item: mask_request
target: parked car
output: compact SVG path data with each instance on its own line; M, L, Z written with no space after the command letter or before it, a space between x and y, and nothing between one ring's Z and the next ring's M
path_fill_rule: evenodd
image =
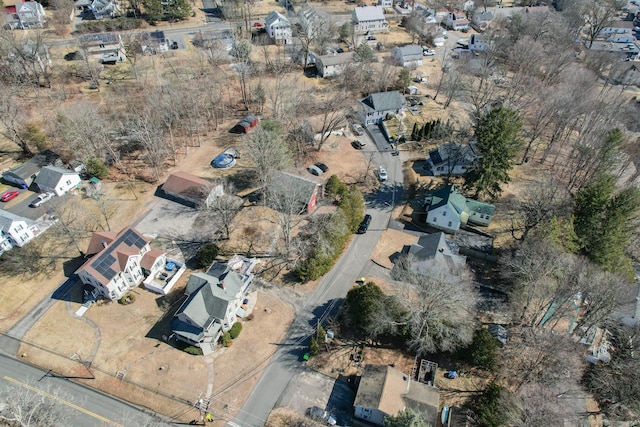
M324 421L328 425L335 426L337 423L336 419L328 412L317 406L314 406L306 410L306 416L315 419Z
M323 174L323 171L315 165L312 165L307 168L308 172L312 174L312 175L319 176Z
M426 49L423 48L423 56L435 56L435 51L432 50L428 48Z
M0 201L5 202L7 202L13 199L19 195L19 192L16 190L12 190L6 192L0 196Z
M388 178L387 172L385 168L382 166L380 166L378 172L378 176L380 181L383 182L387 180Z
M51 192L41 194L29 204L29 207L34 208L40 207L42 205L54 197L55 194Z
M366 144L363 142L359 140L353 140L352 143L353 147L357 149L361 149L365 147Z
M320 169L323 173L327 172L329 169L329 167L325 164L321 162L319 162L314 165L315 166Z
M364 135L364 129L358 124L353 124L352 127L353 131L356 135L360 136Z
M366 214L363 219L363 220L360 225L357 232L359 234L363 234L367 231L370 224L372 218L370 214Z
M173 50L177 50L179 47L178 42L176 41L172 41L171 45L171 49Z
M265 25L260 22L254 22L253 25L253 27L258 28L260 28L264 26Z

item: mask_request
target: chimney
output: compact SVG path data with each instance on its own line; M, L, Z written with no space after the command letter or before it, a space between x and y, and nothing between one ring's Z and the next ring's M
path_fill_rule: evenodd
M224 290L225 288L226 290L224 282L222 280L219 284L219 287Z
M440 253L443 253L445 251L443 250L445 249L441 248L439 249L438 249Z
M104 248L106 248L108 245L106 241L104 240L102 240L101 243Z

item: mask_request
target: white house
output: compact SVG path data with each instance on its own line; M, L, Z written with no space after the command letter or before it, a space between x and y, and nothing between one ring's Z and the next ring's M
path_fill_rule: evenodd
M463 175L470 171L473 167L476 161L480 156L477 151L475 142L470 142L465 145L456 142L452 142L440 146L429 152L429 156L426 160L426 168L433 176L443 176L448 175L452 176Z
M81 182L80 177L77 172L71 170L49 165L41 168L40 172L34 181L38 186L41 191L47 191L54 192L57 196L61 196L70 190L78 187Z
M354 34L362 35L388 31L389 25L385 18L382 6L365 6L363 7L356 7L353 12L352 17L352 22Z
M456 189L454 185L450 185L429 193L425 200L425 209L427 213L426 223L431 226L447 233L454 234L458 231L460 227L469 223L484 226L489 226L496 209L493 205L466 198Z
M400 92L396 91L389 91L387 92L381 92L372 94L360 101L359 117L361 121L365 126L379 123L383 121L388 114L397 114L406 107L406 100Z
M46 22L46 15L43 7L41 4L34 1L29 1L27 2L15 4L16 12L11 18L13 22L9 24L16 28L26 29L31 28L41 28Z
M331 77L341 74L353 61L353 52L345 52L343 53L338 53L331 55L325 55L316 57L316 61L315 63L318 74L324 78Z
M608 26L602 28L600 32L598 33L598 37L608 39L613 35L616 36L633 36L633 22L629 21L615 21Z
M384 8L386 7L389 8L393 7L393 0L380 0L379 3L380 6Z
M444 17L442 22L445 26L451 30L456 31L464 31L468 30L469 26L469 22L466 16L463 12L448 12Z
M292 44L292 31L290 23L286 17L276 11L271 11L265 20L265 25L267 33L272 40L277 44Z
M171 324L171 328L177 339L192 345L200 347L205 355L215 351L215 345L223 333L229 330L236 322L238 317L244 317L243 301L254 278L253 270L259 261L254 258L250 259L236 255L226 263L215 262L206 273L193 273L190 277L185 290L186 299L175 314Z
M488 50L490 45L490 40L488 34L472 34L469 39L468 47L470 51L477 52L483 52Z
M400 47L394 47L391 52L391 54L394 59L396 63L404 67L417 67L423 65L423 48L418 45L412 44L404 46Z
M93 234L87 253L89 255L95 254L76 272L83 283L94 287L98 293L111 300L116 300L125 295L128 290L141 284L146 277L142 266L144 257L148 254L152 257L161 258L159 251L150 252L149 239L133 228L127 227L118 233L112 232L97 232ZM147 260L144 265L159 267L163 264L153 260ZM152 270L151 275L156 273Z
M5 210L0 210L0 254L7 250L11 250L14 246L21 247L30 242L39 232L37 225L31 220L14 214Z
M112 18L116 17L120 12L120 7L116 0L93 0L90 5L90 9L95 19L99 19Z

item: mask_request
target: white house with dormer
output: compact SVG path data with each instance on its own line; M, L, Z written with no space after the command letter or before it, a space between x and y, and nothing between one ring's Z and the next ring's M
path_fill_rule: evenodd
M81 182L79 174L72 170L49 165L41 168L40 172L34 181L37 184L39 189L44 192L54 192L57 196L61 196L73 189L78 187Z
M272 40L277 44L292 44L292 29L289 20L283 15L276 11L271 11L265 20L265 25L267 33Z
M26 2L19 2L15 4L15 13L10 13L7 19L7 25L13 28L18 29L41 28L46 24L46 15L43 7L40 3L33 1L28 1Z
M83 283L94 287L98 293L110 300L117 300L124 296L128 290L141 284L146 276L142 265L159 266L163 264L150 260L143 260L146 255L158 258L164 255L161 251L151 251L149 244L150 240L132 227L127 227L118 233L112 232L97 232L93 234L87 253L94 256L76 272ZM155 271L149 273L155 275Z
M22 247L34 239L39 232L37 225L32 220L14 214L5 210L0 210L0 254L15 247Z
M354 34L363 35L389 31L389 25L385 18L382 6L365 6L363 7L356 7L353 12L352 17L352 22Z
M448 12L444 17L442 23L449 29L455 31L467 31L469 28L469 21L466 16L463 12Z

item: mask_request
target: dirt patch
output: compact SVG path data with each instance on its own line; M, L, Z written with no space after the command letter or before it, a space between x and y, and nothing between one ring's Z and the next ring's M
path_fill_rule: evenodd
M371 258L377 264L390 269L393 268L393 264L390 258L394 254L402 250L403 246L417 243L418 237L414 235L405 233L401 231L392 229L388 229L383 231L380 238L373 251Z
M275 408L270 414L266 424L271 427L288 427L300 425L304 425L310 427L320 427L325 424L315 422L308 418L304 417L292 410L287 408Z

